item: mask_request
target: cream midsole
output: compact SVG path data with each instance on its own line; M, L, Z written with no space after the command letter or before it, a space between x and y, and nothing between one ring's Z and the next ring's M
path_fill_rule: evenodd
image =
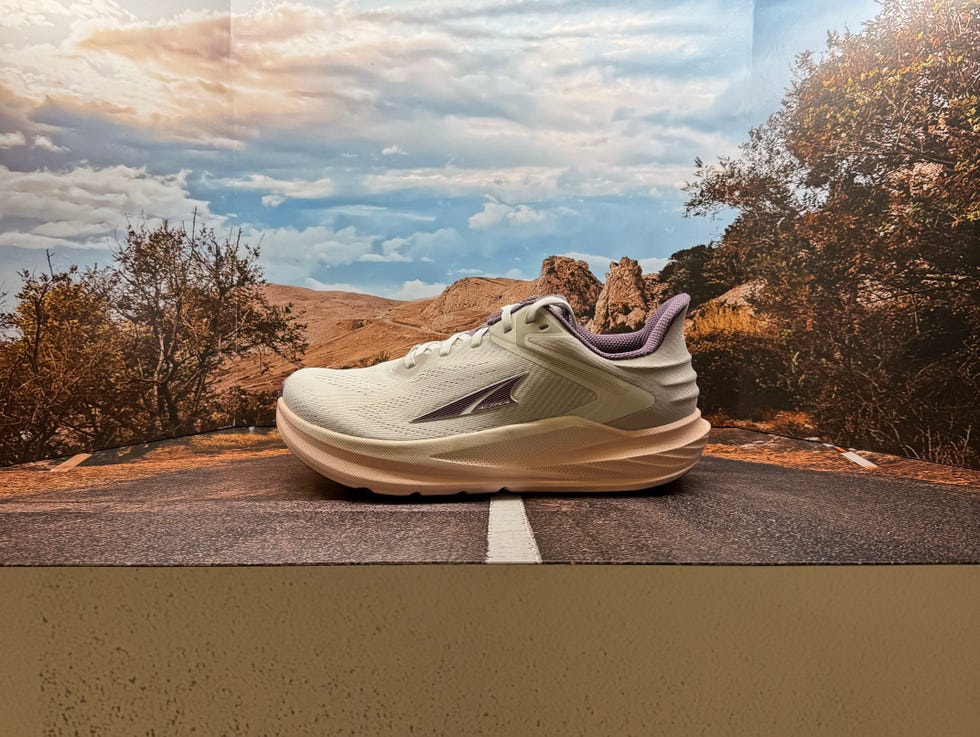
M299 458L319 472L342 483L388 491L399 487L457 487L461 489L489 490L496 484L544 489L583 485L599 488L636 488L674 478L697 462L710 426L697 412L671 424L640 430L623 430L577 417L565 416L446 437L406 441L379 440L349 436L314 425L294 414L280 397L277 408L277 420L284 442Z

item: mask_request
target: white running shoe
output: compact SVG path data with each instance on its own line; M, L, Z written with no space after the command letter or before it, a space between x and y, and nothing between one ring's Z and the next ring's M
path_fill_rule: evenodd
M677 479L693 467L701 455L710 427L697 410L698 387L683 335L683 324L690 298L683 293L665 302L639 332L599 336L580 327L563 296L533 298L503 308L480 328L412 348L403 358L360 369L302 368L288 377L282 387L277 409L277 424L284 442L301 461L324 476L351 487L365 487L382 494L445 494L458 492L533 491L595 492L645 489Z

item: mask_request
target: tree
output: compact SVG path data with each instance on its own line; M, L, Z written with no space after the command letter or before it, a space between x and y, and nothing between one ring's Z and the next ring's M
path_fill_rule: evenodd
M722 412L740 417L761 419L772 412L791 408L793 367L791 358L768 324L746 306L736 306L713 303L696 310L685 330L701 394L699 404L706 413Z
M712 262L714 247L710 245L699 245L675 252L658 274L659 281L667 286L667 292L672 293L686 292L690 295L692 306L697 306L723 293L738 283L726 275L725 277L709 272L706 267Z
M296 362L305 349L304 325L296 321L290 306L271 306L262 289L264 282L258 262L259 249L242 242L240 232L219 242L212 228L198 227L195 218L189 231L165 221L152 230L144 223L128 229L126 244L115 253L115 268L110 289L115 312L121 318L128 340L126 362L131 380L140 390L140 407L147 428L162 436L198 430L217 407L217 386L225 360L246 356L261 347Z
M189 231L165 222L151 229L144 222L128 230L126 242L118 247L113 266L81 272L74 266L64 272L33 273L23 272L16 310L0 315L0 464L9 464L212 428L236 418L248 423L269 420L274 397L220 385L224 364L258 350L272 351L295 363L305 349L304 328L290 306L272 306L265 295L257 248L242 243L240 233L219 242L212 229L196 227L196 218Z
M0 325L7 337L0 345L0 463L54 456L73 451L80 443L92 447L106 446L123 437L131 414L125 397L122 335L111 319L111 309L97 272L80 273L76 267L57 273L49 267L49 273L21 272L23 284L16 297L20 300L16 310L0 317Z
M980 463L980 440L974 408L980 391L980 87L980 2L976 0L893 0L861 32L830 36L824 56L800 55L795 79L778 112L751 134L738 155L709 166L697 161L694 181L688 184L688 213L705 216L729 207L739 212L706 268L764 282L753 303L785 334L798 353L804 378L798 400L824 427L843 438L946 462Z

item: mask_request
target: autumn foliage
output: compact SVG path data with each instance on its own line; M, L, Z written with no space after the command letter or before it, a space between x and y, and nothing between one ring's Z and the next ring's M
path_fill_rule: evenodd
M707 216L730 207L739 213L699 273L719 289L757 279L764 285L749 302L770 323L782 362L791 357L794 375L780 377L795 392L794 404L811 413L820 427L846 443L909 453L933 461L980 464L980 430L977 411L980 383L980 1L899 0L885 3L879 16L860 32L830 36L824 55L801 54L795 79L779 111L751 133L737 156L708 165L698 160L695 179L688 184L688 213Z
M270 397L254 397L239 388L219 389L223 362L248 355L261 348L296 361L305 349L304 327L288 307L270 305L263 292L257 249L241 242L240 235L220 241L211 229L193 224L189 230L164 222L152 229L144 223L128 229L126 242L117 249L112 267L36 274L23 272L16 310L1 316L4 339L0 341L0 465L198 431L253 420L257 407L273 406Z

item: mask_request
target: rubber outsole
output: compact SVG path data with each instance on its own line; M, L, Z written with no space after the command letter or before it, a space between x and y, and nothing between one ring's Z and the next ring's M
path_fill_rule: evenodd
M588 493L643 490L665 484L687 473L700 459L710 426L697 412L679 421L661 427L627 431L575 417L552 418L442 438L406 441L377 440L344 435L312 424L293 413L280 397L277 406L277 424L284 443L306 465L321 475L344 485L387 495L444 495L462 492L491 493L499 491Z

